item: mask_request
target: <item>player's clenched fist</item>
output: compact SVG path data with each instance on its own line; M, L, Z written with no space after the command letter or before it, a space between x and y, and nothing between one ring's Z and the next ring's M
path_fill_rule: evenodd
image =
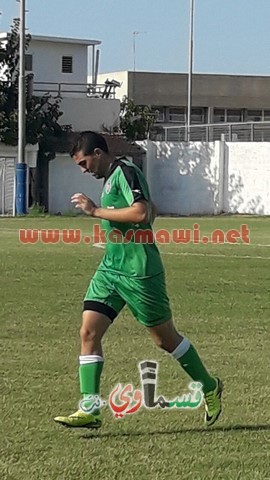
M97 207L93 201L85 195L81 193L75 193L71 198L71 203L75 204L75 208L79 208L82 210L87 214L93 216L94 212Z

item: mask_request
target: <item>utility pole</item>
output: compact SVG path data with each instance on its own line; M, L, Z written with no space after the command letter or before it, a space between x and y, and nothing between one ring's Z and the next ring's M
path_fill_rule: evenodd
M133 70L135 73L136 69L136 36L140 34L140 32L138 31L134 31L133 34Z
M192 93L193 61L193 39L194 17L194 0L190 0L190 19L189 40L189 63L188 84L188 106L187 127L187 140L190 141L190 131L191 121L192 99Z
M134 31L133 34L133 70L135 73L136 69L136 36L138 36L140 34L145 34L148 32L144 31Z
M133 101L135 98L135 85L136 79L135 81L136 63L136 36L137 36L142 33L148 33L144 31L134 31L133 34L133 73L134 71L133 80Z
M20 0L20 45L19 50L20 54L19 67L19 87L18 110L18 163L16 167L16 214L27 214L27 165L25 162L25 146L26 142L25 137L26 102L25 79L25 15L26 11L25 6L25 0Z

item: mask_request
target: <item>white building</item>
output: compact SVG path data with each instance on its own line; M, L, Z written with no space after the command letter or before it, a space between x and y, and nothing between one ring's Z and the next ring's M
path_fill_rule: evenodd
M41 36L33 35L26 56L26 74L33 74L33 94L42 95L48 92L53 96L62 95L61 109L64 113L60 120L61 125L72 125L73 129L77 131L88 129L103 131L103 125L109 130L119 125L120 101L115 98L115 86L110 86L104 83L97 84L99 53L97 47L102 44L100 40L94 40ZM3 32L0 36L0 42L5 42L8 34ZM92 74L88 82L88 73Z
M103 132L104 128L109 131L119 126L120 100L115 98L116 85L103 82L99 85L97 82L99 55L97 48L102 42L98 40L91 40L41 36L33 35L26 55L26 75L33 74L32 90L34 95L40 96L48 93L55 97L60 95L62 99L60 107L63 114L59 120L60 125L70 125L73 131L92 130ZM16 148L11 149L1 144L0 149L0 214L14 214L15 170L18 159L18 153ZM26 159L29 169L36 169L36 149L35 158L29 163L27 154ZM0 38L0 43L5 44L9 33L1 33ZM43 189L47 192L48 186L45 178ZM88 82L88 73L92 74ZM3 69L0 74L4 78Z
M92 75L94 75L95 61L95 48L102 43L98 40L90 40L54 37L33 35L31 42L26 55L26 71L34 73L36 86L39 83L75 84L84 85L87 83L88 68L88 60L92 59Z

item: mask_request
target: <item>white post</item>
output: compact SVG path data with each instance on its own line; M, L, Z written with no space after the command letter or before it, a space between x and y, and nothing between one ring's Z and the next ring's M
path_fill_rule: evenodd
M18 163L25 163L25 111L26 107L25 96L25 0L20 0L20 48L19 77L19 94L18 105L19 113L18 123L19 121L18 130Z
M187 129L187 140L190 141L190 130L191 120L192 98L192 86L193 64L193 37L194 15L194 0L190 0L190 20L189 41L189 63L188 84L188 108Z
M134 31L133 34L133 70L135 73L136 69L136 35L140 34L139 33L138 31Z
M95 85L95 59L96 61L95 56L95 45L93 45L92 48L92 84Z
M26 141L25 137L26 113L26 102L25 79L25 0L20 0L20 42L19 51L20 55L19 64L19 84L18 107L18 163L16 167L16 212L18 215L27 213L27 166L25 162L25 147Z

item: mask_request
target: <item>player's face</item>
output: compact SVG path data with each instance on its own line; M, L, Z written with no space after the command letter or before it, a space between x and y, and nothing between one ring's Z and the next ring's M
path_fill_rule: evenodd
M102 155L102 151L98 149L97 149L90 155L85 155L82 150L75 154L73 158L77 165L79 165L83 173L91 173L95 178L99 179L104 177L103 166Z

